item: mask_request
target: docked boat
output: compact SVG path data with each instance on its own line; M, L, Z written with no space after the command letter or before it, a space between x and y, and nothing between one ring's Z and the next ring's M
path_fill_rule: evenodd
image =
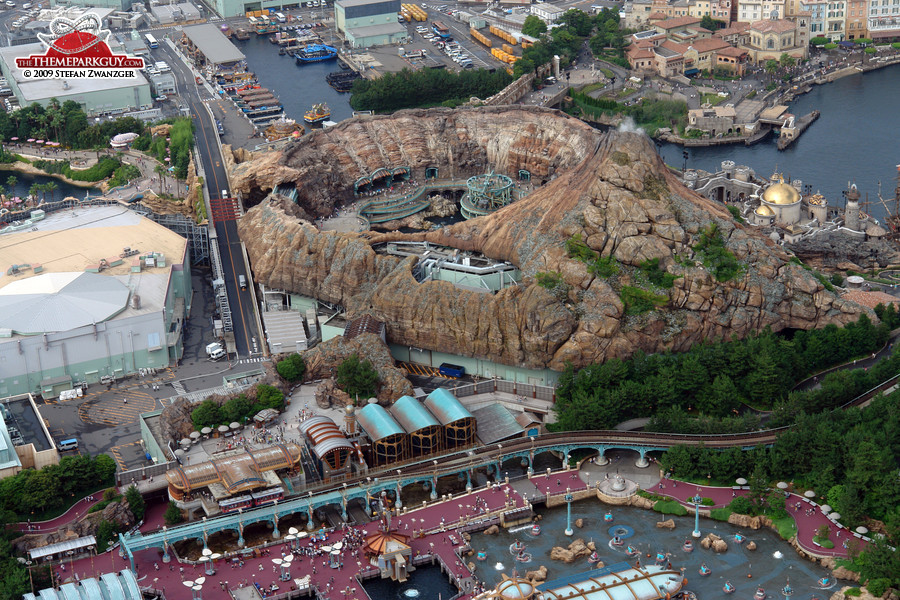
M667 554L661 552L657 552L655 560L657 565L664 565L667 561Z
M711 573L711 569L705 564L707 563L702 563L700 568L699 571L700 576L701 576L705 577L710 575Z
M247 41L250 37L250 31L245 29L238 29L234 31L234 38L241 41Z
M242 97L247 96L254 95L260 93L267 93L269 92L268 88L264 88L257 84L252 84L250 85L244 86L237 90L236 89L237 95Z
M283 56L287 53L285 48L283 46L281 49L280 47L278 54L281 56Z
M519 540L517 540L512 544L510 545L509 550L511 554L517 554L525 549L525 544Z
M822 588L830 588L834 583L834 579L828 576L826 576L821 578L817 581L817 585Z
M541 531L541 528L539 524L535 523L532 527L531 531L532 535L536 536L540 535Z
M730 594L734 593L735 589L735 587L728 581L726 581L725 584L722 589L725 594Z
M758 587L754 595L754 600L765 600L767 596L767 594L764 589L763 587L759 586Z
M302 65L307 63L324 61L333 59L337 57L337 48L323 44L309 44L295 52L295 59L297 64Z
M315 105L308 111L304 115L304 120L309 123L318 123L328 119L331 115L331 111L325 103L320 103Z
M339 92L347 92L351 91L354 82L362 76L357 71L339 71L327 74L326 77L326 82L334 89Z
M693 551L693 545L691 540L687 539L683 544L682 548L684 552L685 552L689 553Z
M246 103L248 107L254 110L261 109L267 107L274 107L281 106L281 104L278 100L274 98L270 98L250 101Z
M272 141L289 137L300 137L305 131L304 127L292 119L286 118L283 114L279 119L273 122L265 129L264 134L267 141Z
M487 559L487 555L485 551L479 551L476 555L477 560L482 561L486 560Z

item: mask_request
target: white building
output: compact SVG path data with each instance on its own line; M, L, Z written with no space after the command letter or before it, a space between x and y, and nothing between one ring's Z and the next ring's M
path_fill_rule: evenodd
M548 3L544 3L540 4L535 4L531 6L531 13L545 22L548 26L557 22L566 11L566 10Z

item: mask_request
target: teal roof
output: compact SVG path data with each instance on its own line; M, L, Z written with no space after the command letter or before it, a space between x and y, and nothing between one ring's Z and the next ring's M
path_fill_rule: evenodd
M419 401L409 395L400 397L391 407L390 412L404 429L408 433L412 433L431 426L435 426L440 427L441 425L435 418Z
M446 388L438 388L426 397L425 406L439 421L443 426L461 420L474 417Z
M376 442L395 434L405 435L405 431L390 414L380 404L369 404L357 411L357 421L371 440Z
M63 584L59 589L49 588L38 591L36 594L28 593L23 596L24 600L142 600L142 595L134 573L129 570L124 570L117 573L110 573L102 574L99 579L87 579L74 583Z

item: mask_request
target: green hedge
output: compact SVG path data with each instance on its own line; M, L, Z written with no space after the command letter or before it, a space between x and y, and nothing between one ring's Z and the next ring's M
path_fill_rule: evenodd
M719 521L727 522L730 516L733 512L732 510L726 507L721 508L713 509L710 512L710 518Z
M109 157L103 157L96 164L89 168L84 170L73 170L68 161L62 160L57 161L53 160L40 160L34 161L33 165L39 169L49 174L60 174L72 180L88 182L96 182L101 181L111 176L122 164L119 160Z
M675 500L659 500L654 505L652 509L663 514L679 516L684 516L688 514L688 510Z

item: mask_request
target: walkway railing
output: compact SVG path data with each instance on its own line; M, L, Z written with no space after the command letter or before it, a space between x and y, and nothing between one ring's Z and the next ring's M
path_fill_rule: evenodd
M421 200L422 196L428 192L440 190L465 188L466 180L450 180L437 183L427 184L406 195L395 198L376 199L365 203L358 209L357 214L358 218L362 219L367 229L373 223L381 223L404 218L428 208L431 204L430 200Z

